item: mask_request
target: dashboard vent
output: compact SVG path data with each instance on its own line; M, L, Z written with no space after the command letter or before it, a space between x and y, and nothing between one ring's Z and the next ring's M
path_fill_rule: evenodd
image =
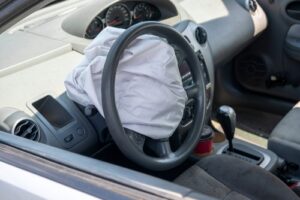
M248 6L250 11L255 12L257 9L257 2L254 0L249 0L248 2Z
M28 119L24 119L16 123L14 130L13 128L13 134L17 136L25 138L31 140L35 141L39 141L40 137L40 130L38 126L33 120Z

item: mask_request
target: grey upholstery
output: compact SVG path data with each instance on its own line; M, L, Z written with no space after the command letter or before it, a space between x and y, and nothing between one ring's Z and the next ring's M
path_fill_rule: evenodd
M279 156L290 162L292 162L296 163L300 165L300 109L300 104L298 103L277 125L272 132L269 138L268 144L268 148Z
M218 155L214 156L210 156L203 159L178 177L175 182L179 184L193 189L197 191L219 199L244 200L265 200L269 199L276 200L281 200L285 199L294 200L299 200L299 197L282 182L276 177L270 173L258 167L232 157L224 155Z

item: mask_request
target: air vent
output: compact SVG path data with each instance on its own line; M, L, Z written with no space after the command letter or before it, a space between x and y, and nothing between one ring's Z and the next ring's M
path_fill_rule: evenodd
M195 36L199 44L202 45L206 43L207 41L207 33L205 29L201 27L197 27L196 31L195 32Z
M40 131L38 125L32 120L28 119L24 119L18 122L17 122L12 132L14 135L25 138L31 140L35 141L39 141L40 137Z
M248 2L248 6L250 11L255 12L257 9L257 2L254 0L249 0Z
M248 11L253 12L255 12L257 10L258 4L256 0L237 0L238 3Z

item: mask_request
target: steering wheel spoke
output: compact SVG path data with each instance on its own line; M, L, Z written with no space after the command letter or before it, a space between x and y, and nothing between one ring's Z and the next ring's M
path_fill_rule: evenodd
M180 124L177 128L177 132L182 135L186 134L190 129L192 126L193 121L191 120L189 121L185 124Z
M140 151L144 152L144 147L146 139L146 137L140 134L135 132L135 131L129 129L125 129L125 131L127 134L129 138L133 143Z
M186 87L186 92L189 99L195 98L199 93L199 89L198 85L193 85L191 86L187 88Z
M171 158L173 156L173 152L170 145L169 139L164 139L158 140L149 139L146 143L149 150L157 156L157 157L162 158Z

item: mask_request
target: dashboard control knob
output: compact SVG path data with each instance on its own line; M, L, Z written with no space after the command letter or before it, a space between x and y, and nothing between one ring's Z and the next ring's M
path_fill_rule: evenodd
M196 32L195 30L195 35L196 39L200 45L202 45L206 43L207 41L207 33L205 29L201 27L197 27Z
M84 112L85 116L90 117L94 116L97 112L97 110L95 106L93 105L89 105L84 108Z
M78 128L77 131L77 135L82 136L86 135L85 134L85 130L82 128Z

